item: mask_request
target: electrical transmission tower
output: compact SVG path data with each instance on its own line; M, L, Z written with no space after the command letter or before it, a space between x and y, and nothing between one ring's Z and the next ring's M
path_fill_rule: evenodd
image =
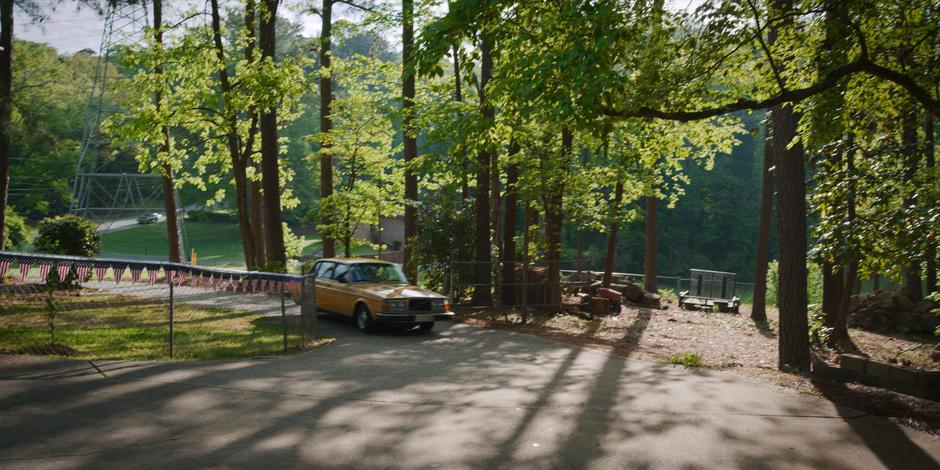
M113 101L117 83L125 79L110 61L120 47L143 40L148 21L148 0L133 2L109 2L91 91L86 112L85 127L73 186L69 212L89 219L105 223L121 219L132 218L144 213L164 212L161 174L140 174L135 158L126 155L110 156L110 141L101 135L101 124L108 117L120 111ZM179 208L179 195L173 192ZM180 231L185 234L179 217ZM181 243L185 244L185 236L180 236Z

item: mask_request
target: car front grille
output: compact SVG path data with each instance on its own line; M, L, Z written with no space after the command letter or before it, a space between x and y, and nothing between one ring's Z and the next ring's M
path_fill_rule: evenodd
M426 299L409 299L409 311L429 311L432 309L431 304L431 299L424 298Z

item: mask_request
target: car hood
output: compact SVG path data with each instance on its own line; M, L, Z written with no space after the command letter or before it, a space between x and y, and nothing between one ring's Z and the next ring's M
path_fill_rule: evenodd
M372 294L386 298L444 298L444 296L433 291L415 286L409 285L373 284L360 284L355 286L355 288L363 290Z

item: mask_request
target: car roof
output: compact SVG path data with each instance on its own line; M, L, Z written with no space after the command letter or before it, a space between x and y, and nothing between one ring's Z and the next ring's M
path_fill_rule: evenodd
M374 259L364 258L322 258L317 262L326 261L347 264L375 263L392 265L397 264L387 261Z

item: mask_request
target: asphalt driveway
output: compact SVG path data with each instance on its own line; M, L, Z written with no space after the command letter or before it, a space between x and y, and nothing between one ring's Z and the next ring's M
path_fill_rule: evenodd
M940 468L940 442L937 438L816 398L728 374L645 363L538 337L440 323L433 334L358 334L350 323L325 321L322 328L338 341L321 349L287 357L217 362L116 362L52 361L0 355L0 468L203 468L207 467L410 468L846 468Z

